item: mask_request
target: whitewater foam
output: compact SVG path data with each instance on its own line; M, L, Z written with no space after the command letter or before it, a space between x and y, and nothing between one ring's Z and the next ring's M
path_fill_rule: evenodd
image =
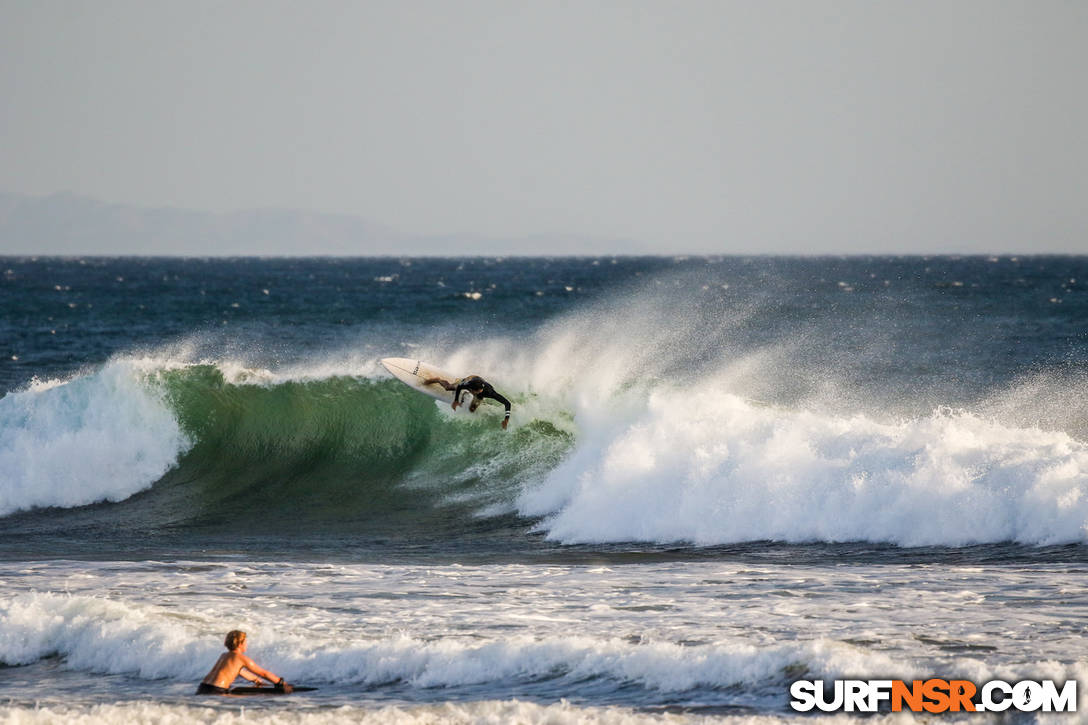
M377 637L354 631L347 620L337 625L311 626L306 635L282 630L285 623L273 624L271 612L261 616L269 621L248 627L261 662L292 681L375 687L400 682L414 689L547 681L581 683L598 679L668 694L738 686L777 699L799 672L810 678L897 677L908 679L927 675L926 665L825 637L759 644L727 638L696 645L656 640L638 641L597 635L513 634L497 639L449 635L433 638L393 630ZM0 602L0 664L28 665L59 654L66 669L195 683L221 650L218 639L236 620L233 611L202 610L181 614L172 607L92 596L33 592L18 594ZM1045 676L1054 679L1086 678L1084 665L1045 661L996 665L961 656L946 665L958 674L978 681ZM249 618L264 608L259 600Z
M529 688L546 682L549 692L577 691L591 683L607 682L609 690L656 692L663 696L743 690L751 703L784 711L789 682L801 678L921 678L948 671L977 682L1039 678L1085 681L1088 674L1083 662L1031 661L995 662L969 657L951 657L937 661L887 654L825 637L781 641L771 645L742 640L722 640L696 645L659 641L637 641L588 635L500 635L501 630L467 636L421 636L392 631L376 636L365 634L331 609L323 626L281 625L269 627L272 619L283 617L262 598L273 591L257 585L248 593L238 592L237 606L256 596L247 619L264 610L265 624L248 627L260 662L290 680L322 687L318 697L292 698L292 710L250 710L258 721L314 723L343 721L346 717L365 722L525 722L703 722L698 714L659 715L613 707L576 707L563 702L551 705L493 701L422 705L334 707L344 702L341 688L366 693L401 684L414 693ZM29 592L0 600L0 664L28 666L45 658L59 657L63 668L93 675L121 675L156 684L157 691L185 697L220 651L221 632L236 620L235 607L223 602L210 609L180 612L168 598L156 604L92 596ZM33 709L9 700L0 717L13 722L222 721L237 704L217 701L206 708L179 702L92 704L78 700L64 704L51 700ZM786 715L737 715L728 720L740 723L777 723ZM175 579L170 596L191 597L166 567L162 575ZM407 583L436 572L422 568L401 575ZM262 574L243 567L245 583L259 585ZM226 569L204 584L218 588L231 576ZM440 573L454 581L473 574L451 568ZM290 592L278 591L277 601L290 602ZM396 605L397 599L379 600L373 606ZM771 619L787 616L781 611L772 611ZM545 629L557 624L543 617ZM349 695L355 703L367 695ZM594 577L592 570L574 576ZM266 573L277 579L275 567Z
M548 704L562 698L599 705L751 708L764 714L787 713L789 684L797 679L958 677L974 681L1040 679L1085 681L1088 671L1076 616L1085 604L1084 589L1068 566L999 567L851 565L638 564L629 566L495 565L410 566L242 561L238 562L14 562L0 566L0 663L20 689L15 701L91 705L150 697L164 705L189 706L193 686L222 650L223 632L238 627L250 632L250 652L262 665L296 683L319 686L319 692L279 702L283 708L365 706L359 712L391 702L427 703L518 697Z
M524 515L547 517L541 526L551 538L570 544L626 541L681 542L709 545L758 540L888 542L908 546L933 545L960 546L977 543L1011 541L1035 545L1084 541L1088 535L1088 446L1063 432L1011 427L962 411L939 410L926 417L885 423L864 415L846 418L812 411L760 406L712 387L654 390L639 415L581 431L576 450L540 484L527 487L517 502Z
M290 680L373 685L402 681L413 687L454 687L510 680L524 682L560 677L576 682L591 678L605 678L665 692L681 692L700 687L781 683L784 668L798 664L822 675L840 675L857 670L876 671L904 670L886 657L827 640L763 647L727 642L691 647L665 642L638 643L587 636L515 636L490 642L452 637L432 641L395 633L377 640L344 643L342 639L281 633L273 629L254 629L251 636L260 643L262 662ZM201 614L182 617L162 608L87 596L29 592L0 603L0 662L6 665L26 665L52 655L63 656L66 668L106 674L129 674L145 679L197 680L219 653L217 641L226 625Z
M143 374L133 365L116 360L93 372L62 381L38 382L23 390L0 397L0 469L6 472L0 484L0 515L34 507L82 505L104 500L119 501L154 484L190 445L162 393L146 383Z

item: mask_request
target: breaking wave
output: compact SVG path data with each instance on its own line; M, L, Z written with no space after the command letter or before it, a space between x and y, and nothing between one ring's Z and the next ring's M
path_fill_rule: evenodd
M105 510L139 510L143 526L242 525L245 531L372 531L377 527L433 532L455 537L493 516L517 517L524 532L535 530L562 544L646 542L710 546L749 541L822 542L860 541L955 547L983 543L1061 544L1088 540L1088 447L1077 411L1088 396L1088 385L1040 376L980 401L923 409L915 402L889 408L887 391L873 391L871 405L826 365L819 376L782 341L740 350L729 343L736 328L751 323L752 311L669 307L659 298L644 296L571 314L517 340L497 336L466 344L413 348L412 354L448 369L481 372L516 403L510 431L503 432L496 408L457 414L380 373L373 359L344 366L318 358L279 372L223 361L118 358L66 381L38 383L0 399L0 468L12 472L0 482L0 514L108 502ZM1055 395L1074 402L1055 407Z

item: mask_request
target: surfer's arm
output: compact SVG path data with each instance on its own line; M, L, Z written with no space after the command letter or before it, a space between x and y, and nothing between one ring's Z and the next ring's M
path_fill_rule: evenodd
M461 400L463 393L467 388L463 383L459 383L456 387L452 386L447 388L447 390L454 390L453 400L451 406L455 411L458 406L462 404Z
M490 398L502 404L505 408L505 415L502 422L502 427L506 429L511 413L511 405L510 401L490 387L482 393L480 397L485 397Z

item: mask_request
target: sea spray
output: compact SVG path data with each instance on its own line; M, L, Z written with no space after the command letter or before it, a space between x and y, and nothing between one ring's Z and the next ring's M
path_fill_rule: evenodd
M763 346L737 345L738 331L782 303L772 298L729 307L700 303L699 287L678 295L671 283L666 293L649 284L623 300L606 300L551 322L525 340L494 338L448 350L439 364L493 371L513 390L534 390L556 410L570 411L576 443L553 470L524 486L516 507L523 516L543 518L537 529L566 545L638 542L719 545L748 541L823 542L866 541L912 546L959 546L1010 541L1035 545L1078 543L1088 538L1088 455L1078 403L1088 397L1081 377L1063 386L1068 376L1037 373L1029 382L1011 381L1005 394L991 389L986 398L922 409L933 390L912 398L901 391L850 379L851 369L812 366L819 354L838 355L811 344L802 356L800 342L771 335ZM867 361L887 358L888 335L858 340ZM844 331L810 328L801 337L807 344L840 337ZM856 324L825 319L822 328Z

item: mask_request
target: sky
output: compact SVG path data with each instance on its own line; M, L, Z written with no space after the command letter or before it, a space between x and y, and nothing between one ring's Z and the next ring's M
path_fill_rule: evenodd
M380 0L285 2L274 0L0 0L0 191L36 195L70 192L106 202L222 213L252 209L290 209L358 216L407 234L509 240L509 253L534 253L548 236L587 236L666 253L1088 253L1088 2L1051 0L824 0L621 0Z

